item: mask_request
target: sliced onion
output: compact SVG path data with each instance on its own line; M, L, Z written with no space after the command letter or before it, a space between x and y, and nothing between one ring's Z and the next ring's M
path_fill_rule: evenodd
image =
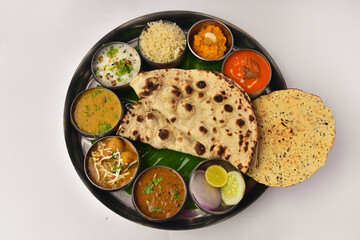
M205 176L205 171L203 171L199 170L194 173L194 176L190 184L191 184L191 190L194 197L198 202L201 206L209 210L213 210L217 209L220 205L222 201L220 188L218 188L214 187L207 183Z

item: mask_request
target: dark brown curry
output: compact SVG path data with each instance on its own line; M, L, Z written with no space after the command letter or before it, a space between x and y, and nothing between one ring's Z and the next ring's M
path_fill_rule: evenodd
M181 177L175 171L170 168L162 166L157 166L148 169L144 173L140 175L134 186L134 200L137 207L142 213L148 217L155 219L165 219L171 217L179 211L185 202L186 194L186 187Z

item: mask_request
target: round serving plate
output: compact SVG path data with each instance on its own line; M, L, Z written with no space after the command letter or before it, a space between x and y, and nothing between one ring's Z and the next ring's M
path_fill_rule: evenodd
M84 171L84 157L87 151L91 147L92 139L81 137L71 124L70 117L70 110L71 104L77 94L87 88L97 86L91 72L91 59L96 50L104 44L115 41L119 41L126 42L133 46L136 46L138 37L141 31L146 25L147 22L159 20L168 20L177 23L186 33L195 22L205 19L214 19L222 22L226 24L232 32L234 39L234 50L241 48L251 48L263 54L269 60L272 70L272 78L266 90L267 93L278 90L287 88L285 81L277 65L267 51L253 38L243 30L232 24L216 17L202 13L189 11L166 11L154 13L139 17L121 25L110 32L106 35L91 48L82 61L75 72L69 86L65 102L64 113L64 126L65 140L70 158L77 173L91 193L108 208L125 218L131 221L147 226L161 229L176 230L181 230L199 228L223 221L237 214L243 210L256 200L267 188L267 187L248 178L246 183L247 187L244 197L240 203L234 210L223 215L211 215L203 212L190 204L179 216L168 222L162 223L150 222L146 220L137 213L131 201L131 196L129 191L106 192L99 189L92 185L88 180ZM188 52L189 58L182 63L181 68L200 68L221 71L221 63L212 64L197 59ZM132 90L129 88L116 92L126 109L133 103L131 99L126 99L125 95L131 95ZM140 165L142 158L146 159L148 151L156 151L149 148L143 151L144 145L138 145L140 152ZM183 162L177 167L177 171L192 158L189 156L180 156ZM181 174L187 179L190 171ZM168 156L178 154L167 149L170 152ZM155 161L151 159L155 166L161 159ZM151 70L144 67L142 71L147 70Z

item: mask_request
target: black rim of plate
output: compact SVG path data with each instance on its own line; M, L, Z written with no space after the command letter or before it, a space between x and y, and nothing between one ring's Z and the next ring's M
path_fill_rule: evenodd
M100 190L94 187L88 180L84 171L83 165L84 155L78 134L71 124L70 117L70 107L73 100L78 93L86 88L92 73L90 68L92 56L95 52L102 44L113 41L115 39L127 42L137 39L138 34L147 22L161 19L175 22L181 27L188 30L195 22L205 19L214 19L223 22L229 27L233 34L234 38L234 47L243 48L250 48L259 51L269 60L272 70L272 79L266 91L270 92L287 88L285 81L277 65L268 52L252 37L243 30L232 24L219 18L203 13L188 11L166 11L148 14L129 21L117 27L106 35L92 47L83 59L74 74L69 86L65 102L63 124L66 144L70 158L77 173L85 185L97 199L114 212L129 220L146 226L160 229L175 230L182 230L199 228L223 221L239 213L255 201L268 187L257 182L246 195L239 205L232 211L223 215L207 215L195 218L177 218L169 222L161 223L149 222L143 218L134 211L121 203L117 202L115 197L109 193Z

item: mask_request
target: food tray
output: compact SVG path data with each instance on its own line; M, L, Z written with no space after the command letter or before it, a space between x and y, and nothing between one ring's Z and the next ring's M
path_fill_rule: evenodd
M234 39L234 50L242 48L251 48L263 54L269 60L272 70L272 78L266 90L267 93L277 90L288 88L278 67L267 51L253 38L243 30L232 24L216 17L197 12L185 11L166 11L154 13L139 17L123 24L113 30L106 35L92 47L83 59L74 74L69 86L65 102L64 113L64 131L66 144L70 158L77 173L85 185L96 198L111 210L123 217L131 221L154 228L173 230L181 230L199 228L223 221L239 213L255 201L267 188L267 187L248 178L246 183L247 187L244 197L240 203L234 210L223 215L213 215L207 214L196 208L192 205L190 200L189 207L176 218L168 222L159 223L147 221L137 213L131 202L131 197L128 191L106 192L94 187L88 180L84 171L84 157L91 144L91 140L80 136L71 124L70 117L70 107L72 102L79 92L87 88L97 85L91 73L91 60L93 55L99 47L106 43L116 41L126 42L133 46L136 46L138 37L141 31L145 26L147 22L159 20L168 20L177 23L186 33L195 22L205 19L214 19L222 22L226 24L232 32ZM197 68L221 71L221 63L214 63L198 60L187 50L189 56L182 65L183 68ZM133 91L130 89L116 92L122 101L123 105L127 108L131 105L131 100L124 98L124 95L129 95L128 91Z

